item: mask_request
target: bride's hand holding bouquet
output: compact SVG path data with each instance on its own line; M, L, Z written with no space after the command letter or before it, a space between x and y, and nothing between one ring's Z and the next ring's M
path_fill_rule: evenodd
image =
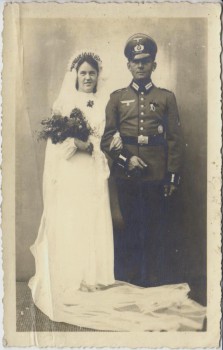
M78 108L74 108L71 113L69 117L66 116L64 117L58 113L53 115L52 118L44 119L41 123L43 128L38 134L38 138L46 140L50 138L53 144L61 143L68 138L73 138L75 146L81 151L86 151L92 155L93 150L93 146L89 139L89 135L96 135L96 130L92 129L84 115L82 111Z
M83 141L77 138L74 138L74 143L77 148L81 151L85 151L91 154L92 154L93 150L93 145L89 140L85 141Z

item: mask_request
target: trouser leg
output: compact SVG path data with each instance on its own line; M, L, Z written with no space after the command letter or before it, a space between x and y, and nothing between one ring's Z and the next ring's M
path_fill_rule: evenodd
M134 182L122 181L121 180L117 182L118 194L120 208L124 223L124 231L122 235L122 258L120 261L124 265L120 268L123 272L122 280L135 284L139 284L140 282L141 269L142 259L142 243L140 227L141 210L140 205L140 189L138 185Z
M165 247L166 233L166 203L163 194L163 188L162 184L154 184L146 183L142 185L143 189L143 195L141 200L143 211L141 219L144 243L143 246L143 256L141 280L141 285L146 286L164 284L166 257Z
M123 280L143 286L155 285L162 284L162 274L164 270L165 260L163 240L165 231L165 201L164 201L162 185L156 185L148 183L138 183L122 181L117 181L119 201L121 211L125 225L122 244L123 254L122 262L124 266Z

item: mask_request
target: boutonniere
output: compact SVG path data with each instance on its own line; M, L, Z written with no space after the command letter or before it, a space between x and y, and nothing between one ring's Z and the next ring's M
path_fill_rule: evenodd
M87 107L88 107L92 108L94 105L94 101L90 100L87 102Z

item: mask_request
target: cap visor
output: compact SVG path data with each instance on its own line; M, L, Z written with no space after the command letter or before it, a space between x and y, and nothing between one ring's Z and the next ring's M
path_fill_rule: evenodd
M148 53L141 53L143 54L138 54L134 55L133 59L135 60L139 59L148 58L146 57L150 57L152 56Z

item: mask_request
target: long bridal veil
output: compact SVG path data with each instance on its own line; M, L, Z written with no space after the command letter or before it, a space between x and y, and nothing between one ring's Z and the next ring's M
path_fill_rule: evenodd
M168 285L164 286L149 288L142 288L122 282L116 281L115 284L95 292L69 291L63 291L63 295L52 295L51 293L45 296L40 293L38 298L35 302L41 311L48 315L51 320L80 326L98 330L111 331L189 331L202 330L205 316L205 308L192 300L188 298L189 288L187 284Z

